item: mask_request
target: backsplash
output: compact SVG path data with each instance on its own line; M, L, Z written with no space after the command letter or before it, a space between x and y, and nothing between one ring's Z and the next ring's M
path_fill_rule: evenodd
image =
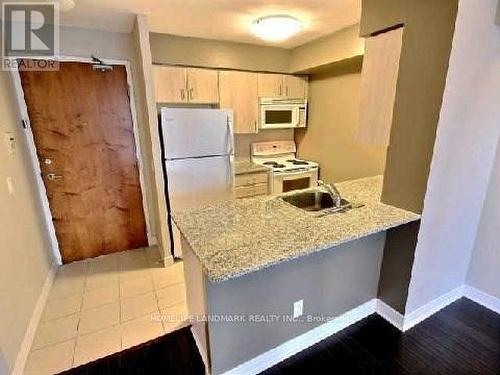
M262 130L257 134L235 134L234 138L235 140L235 158L238 160L250 160L250 152L251 144L255 142L271 141L284 140L294 140L294 129L269 129L267 130Z

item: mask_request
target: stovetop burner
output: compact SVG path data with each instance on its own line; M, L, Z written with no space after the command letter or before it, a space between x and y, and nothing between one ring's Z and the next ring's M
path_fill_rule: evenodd
M291 159L286 161L289 162L295 165L308 165L310 164L306 161L294 159Z
M277 169L286 167L287 166L283 164L275 161L266 161L268 162L264 162L263 165L272 166L270 167L275 168Z

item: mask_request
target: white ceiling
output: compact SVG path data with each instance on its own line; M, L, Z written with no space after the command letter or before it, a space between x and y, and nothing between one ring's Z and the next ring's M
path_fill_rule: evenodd
M250 43L274 45L286 48L291 48L359 22L361 10L361 0L198 0L75 0L76 6L71 11L61 14L61 25L124 32L131 31L135 13L144 14L148 16L151 31L171 34ZM264 42L249 33L249 27L252 21L260 17L273 14L286 14L294 16L303 22L303 30L297 35L286 41L274 44Z

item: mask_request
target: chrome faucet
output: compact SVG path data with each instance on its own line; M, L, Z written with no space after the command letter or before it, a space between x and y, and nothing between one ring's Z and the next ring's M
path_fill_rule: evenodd
M330 195L334 201L334 204L336 208L340 208L342 201L341 195L339 191L335 186L334 184L326 183L321 180L317 180L318 186L322 187L327 190L327 191Z

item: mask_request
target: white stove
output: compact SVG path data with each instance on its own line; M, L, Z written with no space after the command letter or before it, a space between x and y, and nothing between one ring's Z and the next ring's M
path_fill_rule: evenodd
M275 142L265 142L253 143L251 150L252 153L251 158L254 163L268 167L271 171L272 176L271 181L271 193L276 194L293 190L317 186L318 174L318 163L312 161L296 159L296 144L292 141L277 141Z

